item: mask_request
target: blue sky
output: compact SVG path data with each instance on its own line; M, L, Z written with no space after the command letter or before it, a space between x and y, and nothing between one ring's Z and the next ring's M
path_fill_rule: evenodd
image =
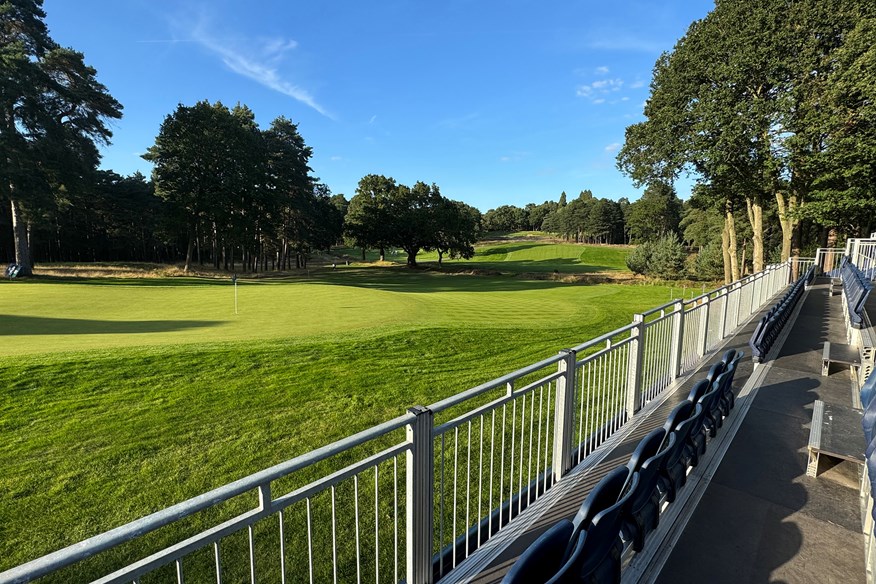
M713 3L697 0L586 2L483 1L271 2L124 0L119 2L46 0L44 7L52 36L59 43L82 51L102 82L125 107L123 120L113 122L113 144L103 150L103 167L125 174L139 170L148 175L152 166L139 157L153 142L162 120L180 104L190 105L201 99L249 105L263 129L280 114L293 120L314 152L311 167L333 192L352 196L359 178L369 173L386 174L407 185L419 180L438 183L443 194L485 210L501 205L556 200L562 190L573 196L584 188L603 198L639 197L631 182L615 168L614 158L628 124L640 121L654 62L662 51L671 49L693 20L704 17ZM690 182L678 183L679 195L687 197Z

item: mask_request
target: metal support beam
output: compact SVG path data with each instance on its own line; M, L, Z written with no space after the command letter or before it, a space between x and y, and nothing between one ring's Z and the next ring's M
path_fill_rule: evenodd
M574 422L574 408L576 400L576 352L570 349L559 351L564 357L558 364L558 371L563 374L557 381L557 388L555 406L555 432L553 450L553 461L552 465L554 481L561 479L572 467L572 458L571 454Z
M416 406L407 410L417 418L406 426L407 440L412 445L406 455L406 580L410 584L433 584L432 557L433 525L434 452L432 435L434 419L433 412L422 406Z

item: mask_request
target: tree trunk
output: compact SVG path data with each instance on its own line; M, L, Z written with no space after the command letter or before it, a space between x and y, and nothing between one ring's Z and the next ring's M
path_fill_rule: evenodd
M792 243L798 223L798 221L792 218L793 213L797 207L797 197L793 194L789 194L786 204L785 195L780 191L776 189L775 196L778 207L778 212L780 224L782 231L782 244L781 261L786 261L792 256Z
M404 250L408 253L407 262L408 267L416 267L417 265L416 260L416 256L419 250L415 249L416 250Z
M16 199L11 199L11 207L15 254L15 261L20 267L19 276L28 276L32 275L33 261L31 254L29 232L29 223L25 218L20 205Z
M725 225L722 231L722 248L724 271L724 278L725 284L729 284L733 281L731 267L730 242L729 233L725 220Z
M752 255L753 267L753 273L758 273L764 269L763 223L763 208L759 197L756 196L752 198L746 197L747 214L753 231L752 239L753 245Z
M442 265L442 263L443 251L439 249L438 252L438 263L439 269Z
M735 224L733 213L732 204L728 201L725 208L725 225L728 235L728 250L730 257L731 275L732 281L736 281L740 279L740 273L739 266L737 262L737 244Z
M364 246L361 248L362 254L362 260L363 262L366 261L366 250Z
M380 262L384 262L385 260L385 251L382 245L379 249L379 260Z

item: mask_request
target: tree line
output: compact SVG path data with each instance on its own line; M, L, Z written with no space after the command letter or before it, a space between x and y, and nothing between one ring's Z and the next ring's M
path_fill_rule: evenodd
M789 258L817 242L824 245L841 236L868 235L873 226L876 197L873 187L876 141L876 4L854 0L719 0L704 19L693 22L671 52L664 53L655 64L644 121L627 127L625 142L617 157L618 167L640 185L670 184L682 174L692 175L697 183L690 204L699 212L700 231L713 226L708 244L720 246L726 282L740 278L747 250L754 271L761 270L777 240L780 260ZM749 232L750 249L740 251L741 229Z

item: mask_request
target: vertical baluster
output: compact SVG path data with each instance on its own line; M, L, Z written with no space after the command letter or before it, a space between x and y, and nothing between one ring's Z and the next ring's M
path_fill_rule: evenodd
M394 507L393 505L394 524L394 582L399 582L398 569L399 562L398 561L399 556L398 549L399 536L398 531L398 511L399 507L398 502L398 454L393 459L393 474L394 496ZM440 541L439 543L439 551L440 549Z
M281 580L281 584L286 584L285 554L284 520L284 511L280 510L278 513L280 545L280 560Z
M183 567L182 559L180 558L175 561L176 572L177 576L177 584L184 584Z
M375 523L375 580L376 584L380 584L379 569L380 558L379 555L379 476L379 464L374 465L374 501Z
M445 469L445 439L446 433L441 433L441 449L439 487L439 536L438 549L442 551L444 540L444 531L445 509L444 503L445 497L444 481ZM439 576L443 576L444 572L444 555L439 552Z
M222 573L221 566L220 545L218 540L214 544L214 556L215 564L216 584L222 584L222 579L221 575Z
M306 501L307 531L307 537L309 577L310 584L313 584L314 580L313 542L312 529L312 521L311 498L307 496Z
M504 494L504 480L505 458L506 420L507 404L503 404L502 409L502 422L500 460L500 479L498 503L499 512L498 523L499 530L503 527L502 520L503 516L501 511Z
M471 478L471 440L472 424L470 419L467 424L467 449L466 472L466 495L465 514L466 514L464 527L465 533L465 550L464 557L468 557L470 548L469 541L469 537L471 524L470 517L470 508L471 496L470 492Z
M513 498L514 469L516 434L516 419L517 401L516 399L512 401L512 417L511 440L511 447L509 455L510 464L509 477L509 497L508 520L510 523L511 517L511 507Z
M522 492L523 462L524 444L527 398L527 394L524 394L522 398L521 414L520 435L519 444L520 450L519 454L518 475L518 484L517 488L518 500L518 515L522 510L522 496L520 496Z
M355 532L355 547L357 583L361 584L361 558L360 535L359 509L358 490L358 474L353 475L354 483L354 510Z
M332 550L333 572L333 580L334 584L337 584L338 580L337 573L338 566L337 555L337 527L336 504L336 489L333 484L331 487L331 517L332 539Z
M493 503L493 490L494 468L495 433L495 428L496 410L494 409L491 413L490 447L489 487L488 506L487 510L488 516L488 526L487 533L488 537L491 537L493 533L492 517Z
M529 448L527 468L527 480L526 484L527 488L527 504L531 503L531 490L530 486L532 482L533 443L534 433L535 409L534 411L535 399L535 392L530 393L530 415L529 438Z
M256 584L256 567L255 563L254 540L254 529L253 525L249 525L248 528L249 546L250 568L250 578L251 584ZM309 524L308 527L309 530Z
M549 414L553 411L551 408L551 397L552 393L549 384L546 413L544 456L544 471L543 492L546 492L548 485L548 475L553 473L548 473L548 469L550 466L550 458L549 456L550 446L554 441L550 433L550 425L552 416ZM555 381L553 385L555 391L557 386Z
M457 524L457 497L458 489L457 485L458 469L458 447L459 427L454 427L454 461L453 484L453 497L452 520L452 531L450 543L451 543L452 567L456 568L456 546Z
M541 447L542 429L544 421L543 404L544 406L544 386L539 391L539 414L538 433L536 447L536 470L535 475L536 477L534 486L535 496L538 499L538 475L541 470ZM550 387L549 382L546 386ZM547 435L544 436L547 440Z
M483 414L480 417L480 430L478 472L478 494L477 517L477 546L481 546L481 535L483 492L483 457L484 427L485 422Z

